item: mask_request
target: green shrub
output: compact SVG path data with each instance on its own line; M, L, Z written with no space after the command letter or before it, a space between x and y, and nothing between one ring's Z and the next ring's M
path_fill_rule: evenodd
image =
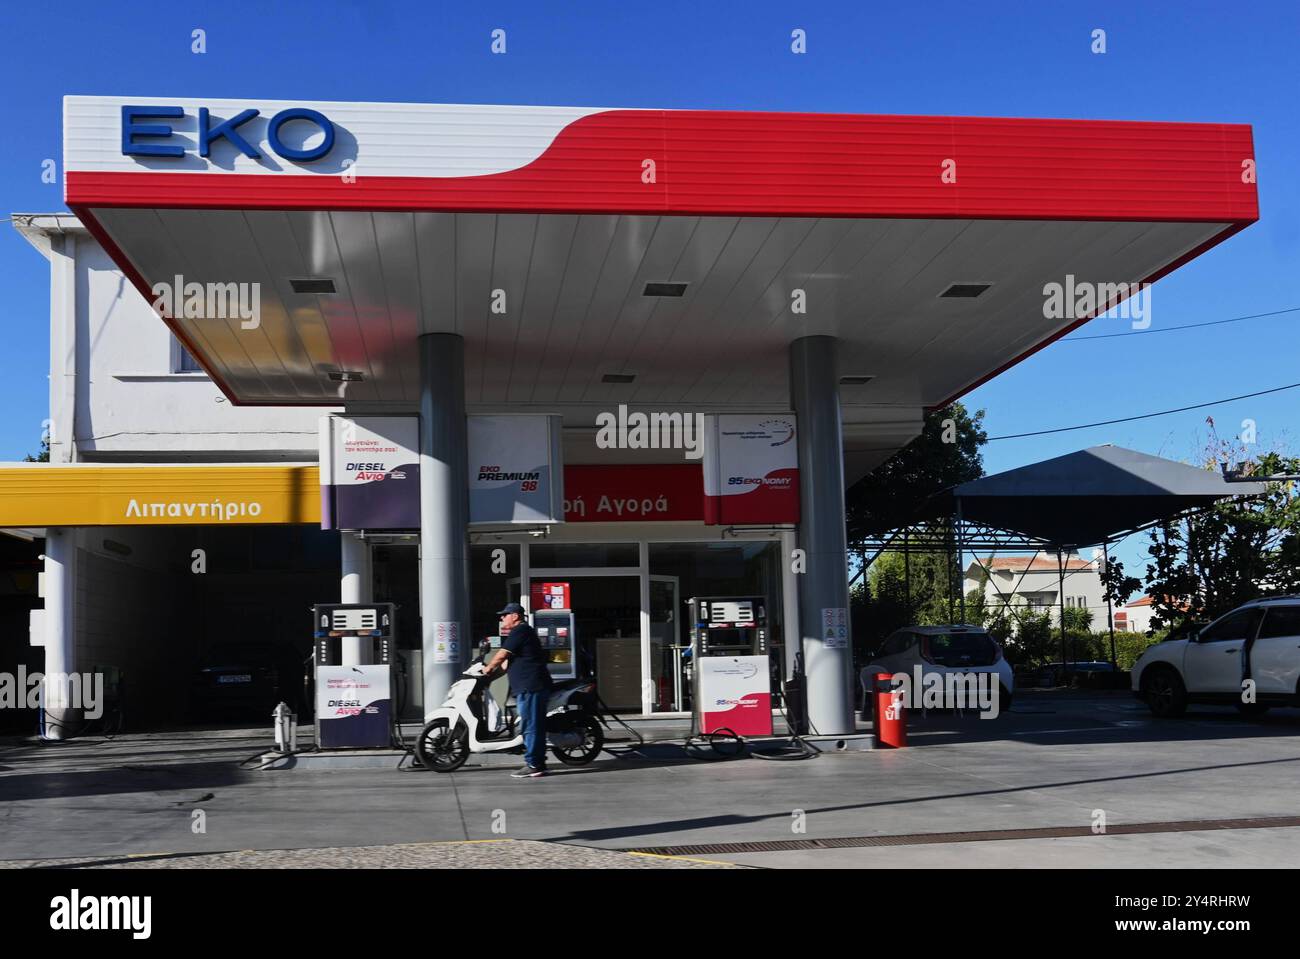
M1157 637L1149 637L1143 633L1116 631L1115 636L1115 644L1117 664L1120 670L1131 670L1136 661L1145 649L1161 640ZM1101 634L1105 643L1109 646L1109 638L1107 634Z

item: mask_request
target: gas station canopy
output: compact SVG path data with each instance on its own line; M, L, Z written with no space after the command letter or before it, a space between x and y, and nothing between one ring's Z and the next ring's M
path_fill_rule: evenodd
M168 324L232 402L412 409L419 399L417 336L453 332L464 338L467 409L536 407L564 413L566 425L582 427L613 405L709 411L789 408L789 343L813 334L837 337L848 479L860 476L919 432L921 413L956 398L1106 309L1104 303L1080 316L1046 315L1045 284L1150 283L1258 219L1250 127L1241 125L448 105L69 97L65 99L66 201L147 299L157 283L258 284L258 322L163 308Z

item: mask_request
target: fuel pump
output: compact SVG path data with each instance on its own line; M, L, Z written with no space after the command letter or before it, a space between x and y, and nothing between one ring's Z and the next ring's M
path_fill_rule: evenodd
M575 616L571 610L553 608L533 612L533 626L538 634L540 643L547 656L549 672L554 680L574 679L578 674Z
M395 606L391 603L365 604L319 604L312 607L315 654L315 720L317 745L321 748L384 748L392 744L393 696L392 666L395 646ZM371 662L363 665L344 665L342 647L344 638L359 638L363 643L362 658Z
M742 736L772 736L773 730L767 599L760 596L742 597L702 597L689 599L693 669L693 704L697 729L703 735L726 729Z

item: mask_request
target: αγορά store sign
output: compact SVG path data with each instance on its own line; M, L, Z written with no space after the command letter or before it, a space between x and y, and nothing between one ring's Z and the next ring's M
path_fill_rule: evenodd
M687 522L703 520L703 474L699 464L661 464L657 465L578 465L565 467L565 488L564 517L567 522Z

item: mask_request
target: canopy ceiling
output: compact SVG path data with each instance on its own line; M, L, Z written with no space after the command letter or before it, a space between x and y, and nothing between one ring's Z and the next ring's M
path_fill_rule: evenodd
M1154 281L1257 219L1256 187L1241 177L1242 159L1254 156L1250 128L1239 125L446 105L69 97L65 99L66 201L145 297L157 282L257 283L261 321L252 329L238 317L162 316L232 402L408 410L418 402L417 336L430 332L458 332L466 341L466 401L472 410L527 408L563 412L567 428L582 429L615 404L688 411L789 408L788 349L794 338L822 333L839 338L848 476L851 481L917 435L925 409L942 405L1080 325L1107 305L1078 316L1047 315L1043 288L1050 283L1133 284ZM238 138L202 135L239 115ZM647 284L680 284L680 296L647 296ZM301 280L329 281L332 293L295 291ZM983 289L976 297L943 295L963 283ZM272 114L318 116L273 126Z

